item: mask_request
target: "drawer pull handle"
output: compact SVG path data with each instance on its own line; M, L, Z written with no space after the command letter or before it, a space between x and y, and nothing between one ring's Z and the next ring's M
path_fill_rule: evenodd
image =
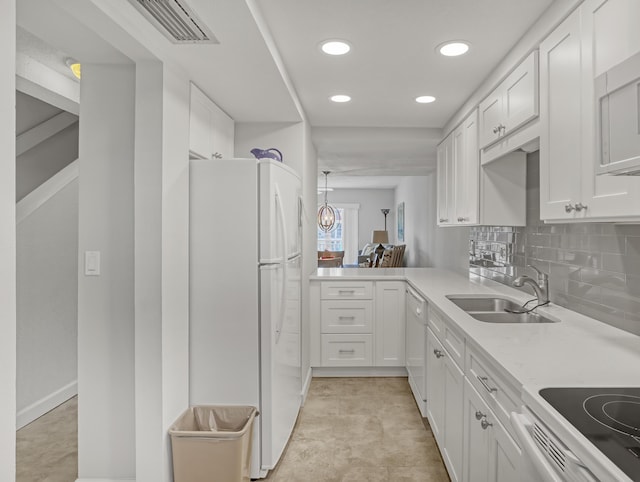
M446 355L444 355L444 354L441 350L435 349L434 348L433 352L436 357L436 358L440 358Z
M493 426L493 424L487 421L486 417L483 417L480 422L482 429L485 430L489 427Z
M339 316L338 319L341 320L355 320L355 316L351 315L353 316Z
M487 383L488 379L488 377L482 377L478 375L477 378L479 381L483 386L489 393L496 392L497 392L497 388L490 387Z
M338 293L341 294L354 294L355 292L355 290L353 289L349 290L338 290Z
M355 349L351 349L347 350L345 349L341 349L338 351L340 354L347 353L351 353L351 354L355 353Z
M475 414L475 416L476 420L480 420L487 416L480 411L476 411Z

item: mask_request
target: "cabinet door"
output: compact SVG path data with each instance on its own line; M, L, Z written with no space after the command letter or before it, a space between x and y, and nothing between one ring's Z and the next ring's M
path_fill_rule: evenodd
M400 281L394 282L376 282L375 309L375 366L405 366L405 283Z
M516 480L520 482L528 482L536 480L530 474L523 471L523 455L521 450L499 421L492 419L493 425L489 427L492 437L490 451L491 457L489 467L489 480L492 482L511 482Z
M479 122L480 130L479 135L480 147L483 148L499 139L501 132L500 128L503 118L503 90L501 85L479 104Z
M453 152L453 136L449 135L438 147L437 152L437 199L438 225L447 225L454 222L454 214L453 210L454 204L454 193L453 189L454 175Z
M430 328L427 329L427 351L425 356L426 360L427 374L426 390L427 400L427 417L433 433L440 447L444 444L444 437L443 433L444 425L444 414L445 394L442 388L444 385L444 364L443 359L445 350L436 337Z
M189 149L191 153L200 158L207 159L212 158L213 150L213 115L210 107L211 101L195 85L191 84L190 97L190 114L189 137Z
M467 482L489 482L489 478L490 448L492 444L491 435L491 431L483 429L481 425L481 421L489 412L489 408L471 384L465 380L464 395L464 472L463 480Z
M640 3L636 0L588 0L581 7L583 58L583 90L582 94L583 112L581 119L583 132L582 147L583 152L582 161L582 204L586 205L585 216L598 219L611 219L640 216L640 176L624 176L596 175L596 137L595 126L594 79L626 58L640 51L640 31L635 24L628 21L632 18L637 19L640 14Z
M443 376L444 384L442 388L444 392L444 420L443 425L444 443L442 454L448 469L450 477L452 481L462 481L464 423L463 410L464 374L445 351Z
M540 153L540 219L571 219L584 215L573 210L567 211L566 206L573 205L581 200L581 165L583 161L582 142L582 125L581 118L584 114L582 110L582 70L580 28L580 14L576 11L569 17L548 37L540 44L540 89L541 99L540 114L541 118Z
M507 135L538 115L538 52L534 51L511 73L503 83L503 107L502 136Z
M212 149L214 157L230 158L234 158L234 121L221 109L215 104L211 102L213 141Z
M456 157L456 169L455 167L456 179L455 218L459 224L478 224L479 210L479 170L480 166L479 161L478 134L478 111L476 108L473 113L464 120L460 127L462 134L462 150L460 158Z

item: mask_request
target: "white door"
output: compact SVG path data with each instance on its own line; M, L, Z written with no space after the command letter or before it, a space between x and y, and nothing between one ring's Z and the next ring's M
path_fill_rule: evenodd
M453 151L453 136L449 135L438 147L437 152L437 199L438 225L446 225L454 222L453 215L454 196L453 185L454 180Z
M502 98L503 92L501 87L497 87L479 106L479 123L480 127L479 138L479 145L483 148L497 140L500 136L501 132L499 128L503 119L502 110Z
M300 205L301 185L300 178L292 169L278 161L271 161L263 160L259 162L260 178L260 263L266 263L277 262L282 259L287 259L300 253ZM239 218L238 223L243 222Z
M444 425L444 406L445 402L444 395L444 365L442 360L445 351L443 347L432 332L430 328L427 329L427 349L426 356L427 378L426 383L427 405L427 415L433 433L440 446L444 443L443 427Z
M503 112L505 128L502 135L505 135L510 133L538 115L538 52L534 51L510 74L504 82Z

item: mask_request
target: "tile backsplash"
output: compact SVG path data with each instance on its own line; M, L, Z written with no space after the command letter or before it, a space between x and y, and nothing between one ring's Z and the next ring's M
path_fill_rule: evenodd
M469 245L470 261L470 272L510 285L514 278L525 273L534 277L534 272L525 266L532 264L550 275L550 298L552 302L630 332L640 335L640 225L604 223L546 224L539 220L539 159L537 151L527 157L527 227L484 226L471 228ZM526 286L523 291L532 292Z

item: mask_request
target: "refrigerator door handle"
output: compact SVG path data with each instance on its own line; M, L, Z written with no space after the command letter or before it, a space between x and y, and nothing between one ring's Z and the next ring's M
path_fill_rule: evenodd
M278 186L277 183L274 187L277 212L281 222L281 231L280 233L282 238L284 251L281 262L283 271L282 277L281 296L281 300L279 314L276 326L276 336L275 343L277 344L279 341L286 312L286 300L287 267L287 258L288 250L287 241L286 220Z

